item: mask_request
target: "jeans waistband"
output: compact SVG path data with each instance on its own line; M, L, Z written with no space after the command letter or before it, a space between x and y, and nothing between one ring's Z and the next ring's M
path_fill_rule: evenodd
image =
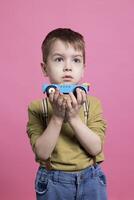
M83 179L85 180L87 178L92 177L98 174L98 173L101 169L100 165L99 164L95 164L95 165L90 166L87 168L77 172L71 172L71 173L59 170L51 170L49 171L42 167L39 168L40 172L44 174L50 179L54 181L58 182L75 183L77 178L78 181L78 179L82 181Z

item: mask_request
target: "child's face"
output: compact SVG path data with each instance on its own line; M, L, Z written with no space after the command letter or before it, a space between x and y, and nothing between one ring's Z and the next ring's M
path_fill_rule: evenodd
M59 84L78 84L83 76L84 70L83 55L82 51L75 50L73 46L69 44L68 45L62 41L60 40L56 40L52 46L49 54L47 59L47 63L46 63L42 65L44 72L45 70L45 75L47 75L49 77L50 83Z

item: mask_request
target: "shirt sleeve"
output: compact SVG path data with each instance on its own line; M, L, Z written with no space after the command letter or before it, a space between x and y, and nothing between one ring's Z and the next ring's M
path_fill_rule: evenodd
M103 145L104 141L105 135L107 124L106 126L106 122L103 117L103 113L102 106L100 100L99 100L96 98L92 98L90 102L89 100L89 111L88 126L91 130L99 136L102 142Z
M28 107L28 116L27 129L27 133L30 140L31 145L34 152L34 150L35 144L37 139L44 131L43 117L40 109L39 102L32 102Z

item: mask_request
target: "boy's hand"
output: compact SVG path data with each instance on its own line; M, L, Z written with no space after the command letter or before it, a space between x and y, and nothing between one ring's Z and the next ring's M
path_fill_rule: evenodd
M53 110L53 115L60 119L60 120L64 120L65 115L66 101L64 98L64 95L59 93L59 91L57 88L56 91L54 93L50 93L49 98L49 100L52 106Z
M77 95L77 100L71 91L68 96L67 94L66 107L66 117L67 121L71 121L71 119L78 117L79 117L79 111L81 107L86 100L86 95L85 91L82 90L78 88L76 91Z

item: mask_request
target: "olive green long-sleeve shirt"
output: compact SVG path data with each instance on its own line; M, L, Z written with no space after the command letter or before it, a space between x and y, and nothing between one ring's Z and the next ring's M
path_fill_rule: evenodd
M70 127L68 123L63 123L59 137L55 147L49 159L45 161L41 160L35 155L36 160L40 165L45 167L48 168L48 167L53 170L74 171L78 171L83 169L93 164L94 162L94 158L86 152L79 142L76 138L71 127ZM27 126L27 131L33 151L34 151L35 144L37 139L44 131L46 127L44 121L45 121L43 113L42 104L42 100L37 100L32 102L31 102L29 106L28 107L28 117L29 115ZM95 97L91 96L88 96L88 101L89 109L87 125L93 132L99 136L102 142L102 146L103 146L105 137L105 134L106 124L103 118L102 113L102 109L100 101ZM95 158L97 163L98 162L102 162L104 159L103 149L102 152L98 154ZM48 124L52 114L52 108L50 103L48 100ZM82 106L79 113L80 117L84 124L84 111L83 106Z

